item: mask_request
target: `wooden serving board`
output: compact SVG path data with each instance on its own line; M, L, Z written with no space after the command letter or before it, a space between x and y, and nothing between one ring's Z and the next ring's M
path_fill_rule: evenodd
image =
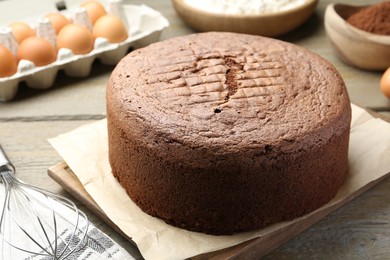
M268 235L251 240L229 248L210 253L203 254L190 258L195 260L204 259L257 259L260 257L265 255L282 244L295 236L326 216L327 215L372 187L387 177L390 173L388 173L368 184L346 197L342 200L330 207L320 210L297 222L284 228L278 230ZM48 171L49 176L62 186L66 190L87 207L104 221L127 239L134 244L130 237L125 234L110 220L86 191L75 175L65 162L63 162L49 168Z

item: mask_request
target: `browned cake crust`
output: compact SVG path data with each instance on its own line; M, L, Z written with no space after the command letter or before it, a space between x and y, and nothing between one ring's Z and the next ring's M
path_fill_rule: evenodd
M314 210L333 198L346 177L348 162L348 146L351 114L350 103L343 80L332 65L320 57L297 46L269 38L231 33L217 33L211 32L191 35L160 42L132 52L119 63L113 72L107 88L107 111L109 142L109 157L113 173L135 203L144 211L173 225L190 230L215 234L228 234L260 228L276 222L292 219Z

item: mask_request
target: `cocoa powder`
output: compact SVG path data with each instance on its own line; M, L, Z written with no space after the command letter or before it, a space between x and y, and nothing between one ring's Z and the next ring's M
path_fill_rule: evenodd
M356 27L360 29L371 33L383 35L390 35L390 1L385 1L362 9L348 17L347 22Z

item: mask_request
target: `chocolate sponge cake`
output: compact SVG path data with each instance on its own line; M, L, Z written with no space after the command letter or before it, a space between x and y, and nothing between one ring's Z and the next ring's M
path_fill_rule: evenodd
M216 234L229 234L261 228L276 222L292 219L317 209L333 198L345 180L348 168L348 149L351 115L350 102L343 80L331 64L319 56L292 44L273 39L250 35L209 32L180 37L156 43L132 52L121 61L114 70L107 86L107 107L109 158L113 173L133 201L145 212L175 226L194 231Z

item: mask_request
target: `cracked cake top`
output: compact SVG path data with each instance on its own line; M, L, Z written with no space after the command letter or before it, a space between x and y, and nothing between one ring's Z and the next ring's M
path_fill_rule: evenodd
M153 135L159 135L162 140L201 147L203 143L212 144L216 147L231 147L231 152L238 151L242 143L245 147L274 147L280 145L282 149L288 149L289 142L300 143L302 147L327 141L327 134L322 131L324 125L333 124L336 131L349 123L344 112L349 106L349 100L342 78L330 63L317 55L295 45L270 38L232 33L209 32L180 37L152 44L147 47L133 51L122 60L113 71L107 91L107 106L114 106L126 118L126 114L136 114L139 125L153 126L154 131ZM307 133L311 133L311 139L306 138ZM329 131L328 138L334 134ZM145 135L152 134L145 131Z

